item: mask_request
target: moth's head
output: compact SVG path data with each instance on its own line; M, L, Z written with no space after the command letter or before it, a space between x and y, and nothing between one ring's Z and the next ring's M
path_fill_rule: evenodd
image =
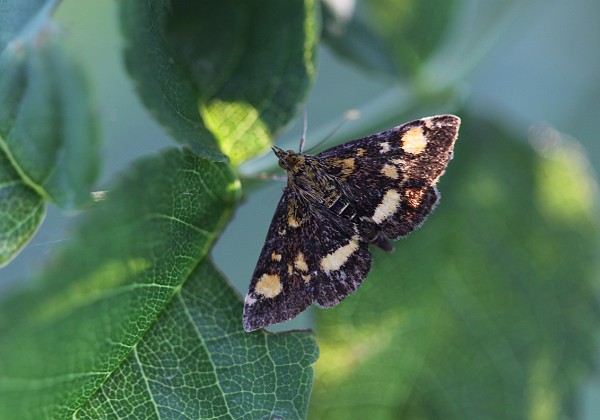
M278 162L279 166L287 171L295 171L298 167L304 163L305 156L300 153L297 153L291 150L285 151L273 145L272 149L278 158Z

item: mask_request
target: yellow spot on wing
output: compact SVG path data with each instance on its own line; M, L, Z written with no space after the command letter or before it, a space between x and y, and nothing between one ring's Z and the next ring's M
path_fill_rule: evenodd
M334 159L331 161L331 165L335 166L340 168L340 176L346 177L354 172L355 168L355 158L345 158L343 159Z
M342 161L342 175L349 175L353 173L355 168L355 159L353 158L347 158L343 160Z
M290 214L289 216L288 214L288 226L292 227L293 228L297 228L301 225L301 221L300 221Z
M311 275L309 274L307 275L301 275L301 276L305 283L308 283L311 279Z
M305 258L302 252L299 252L296 257L295 262L294 260L294 265L298 270L306 272L308 271L308 266L306 262Z
M275 252L272 252L271 257L272 260L275 261L281 261L282 257L282 255Z
M376 208L374 213L372 219L376 224L380 224L396 212L401 200L401 196L399 192L393 189L389 189L385 194L380 204Z
M387 142L382 142L380 145L380 153L386 153L391 150L389 143Z
M362 148L359 148L356 153L357 156L361 157L366 153L366 149Z
M275 274L263 274L256 284L255 288L255 292L260 294L268 298L272 298L276 296L281 293L282 289L281 281L279 276Z
M396 167L392 165L386 164L385 164L381 170L381 173L385 176L392 179L398 179L399 175Z
M402 143L402 147L405 152L416 155L422 153L426 147L427 143L427 139L424 134L420 127L414 127L406 132L401 139Z
M358 236L354 236L348 243L322 258L320 264L321 267L325 272L329 272L337 270L341 268L355 251L359 248L358 240Z

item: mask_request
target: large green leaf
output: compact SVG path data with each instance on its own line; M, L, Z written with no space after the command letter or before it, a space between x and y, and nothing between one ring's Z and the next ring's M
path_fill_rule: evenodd
M321 357L317 365L311 418L375 418L512 419L521 418L546 419L565 418L574 404L576 391L593 368L597 345L598 315L596 298L597 282L598 209L595 205L597 186L577 145L562 142L556 133L538 135L535 149L495 127L466 116L457 144L456 155L440 185L443 197L439 207L422 229L397 243L396 253L389 256L375 250L374 269L358 292L333 311L317 311L317 327Z
M138 341L205 253L223 221L223 211L233 203L234 179L224 167L217 167L200 161L189 154L172 151L138 164L132 174L121 181L108 200L91 212L68 247L41 276L33 290L10 297L2 304L0 319L2 413L6 414L17 408L37 407L38 413L59 413L76 408L75 402L92 393ZM203 182L215 183L210 190Z
M241 325L242 302L207 260L209 249L230 214L240 192L239 183L225 164L207 161L188 151L169 150L138 163L120 179L102 202L88 212L69 244L40 275L31 289L8 296L0 306L0 418L125 417L144 418L229 416L236 419L247 413L254 417L282 415L287 418L301 418L306 414L312 382L312 367L317 351L313 338L303 332L276 336L261 332L246 334Z
M69 245L40 276L33 289L7 298L0 307L0 418L12 412L63 415L74 410L100 386L150 327L189 274L204 256L230 210L236 193L235 180L226 167L203 162L189 153L170 151L140 163L110 193L108 199L88 214Z
M239 297L225 284L224 280L209 263L203 263L194 272L156 324L89 402L76 413L76 417L117 418L127 417L138 418L274 418L297 419L305 418L308 408L308 399L312 385L312 365L317 355L316 345L310 336L300 333L283 334L245 333L240 324L242 306Z
M12 258L36 230L45 212L44 201L50 201L63 208L70 209L82 206L89 201L89 192L98 172L96 123L90 110L88 93L80 69L60 46L60 36L54 27L50 17L56 1L4 1L0 6L0 136L0 171L6 183L2 187L3 200L0 206L0 224L8 229L1 232L0 264Z
M145 104L178 142L189 145L196 153L214 160L223 159L222 152L228 155L235 164L264 150L278 130L289 121L297 111L315 75L315 68L318 24L314 0L237 0L193 2L178 0L163 0L151 2L139 0L120 1L122 25L126 43L125 57L128 70L137 83L138 91Z

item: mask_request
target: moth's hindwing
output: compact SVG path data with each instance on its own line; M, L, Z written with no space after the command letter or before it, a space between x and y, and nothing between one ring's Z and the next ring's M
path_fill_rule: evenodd
M393 249L386 238L399 238L419 227L438 202L439 196L435 186L451 158L461 119L452 115L443 115L413 121L386 131L336 146L315 156L310 156L274 148L282 166L288 171L288 184L278 205L245 300L243 323L245 331L250 331L293 318L313 302L322 307L334 306L355 290L365 278L371 266L371 256L368 248L369 242L388 250Z

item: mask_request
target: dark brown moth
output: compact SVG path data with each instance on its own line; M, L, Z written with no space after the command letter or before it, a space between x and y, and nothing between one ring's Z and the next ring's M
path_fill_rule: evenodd
M394 251L390 239L397 239L408 234L420 226L439 201L439 194L435 186L452 156L461 120L453 115L442 115L415 120L382 132L348 142L312 156L272 147L281 167L287 171L287 183L271 224L245 299L243 326L247 332L292 319L314 302L319 307L327 308L334 306L359 287L371 268L370 244L388 251Z

